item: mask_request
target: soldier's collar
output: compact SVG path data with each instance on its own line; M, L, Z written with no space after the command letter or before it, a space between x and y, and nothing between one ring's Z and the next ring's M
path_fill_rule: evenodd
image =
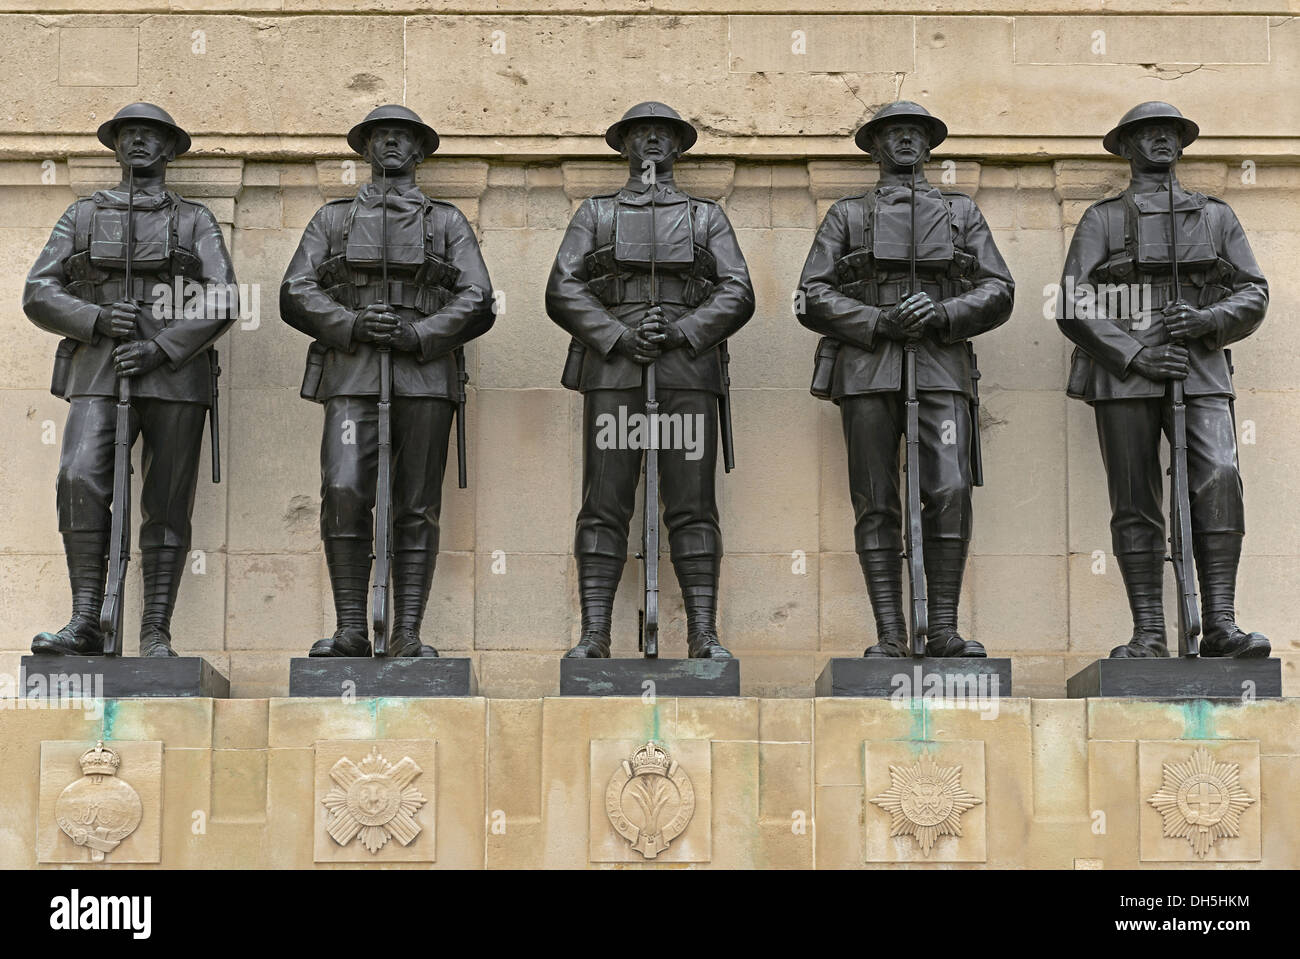
M898 186L910 189L911 177L908 173L882 171L876 185L876 189ZM922 171L918 171L916 178L916 186L918 190L928 190L932 188Z
M156 210L168 205L171 201L171 195L164 185L151 190L133 190L132 207L142 210ZM96 205L101 207L126 209L128 205L127 190L110 189L97 191L91 196Z
M389 180L387 190L390 196L398 196L409 199L416 200L423 199L424 195L413 179L404 184L399 181ZM361 187L358 191L358 197L364 199L382 194L384 187L380 182L372 181Z
M649 204L651 197L650 185L645 183L638 176L630 176L626 184L619 192L618 197L621 202L633 205ZM682 202L687 201L687 196L678 189L672 176L659 176L654 193L655 202L659 204Z
M1168 187L1168 175L1162 171L1141 171L1131 174L1129 191L1135 193L1152 193L1165 192ZM1189 193L1180 183L1175 172L1173 180L1175 193Z

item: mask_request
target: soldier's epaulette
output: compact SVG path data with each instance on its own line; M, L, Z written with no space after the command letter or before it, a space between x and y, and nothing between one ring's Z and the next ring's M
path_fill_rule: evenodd
M183 197L173 192L172 194L179 208L189 208L192 213L196 215L201 211L211 214L210 210L206 205L201 202Z
M941 189L940 192L942 196L949 197L958 197L973 201L973 198L966 192L958 190L945 190Z

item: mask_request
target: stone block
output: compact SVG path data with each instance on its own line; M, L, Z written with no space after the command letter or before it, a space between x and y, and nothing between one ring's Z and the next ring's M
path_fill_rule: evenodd
M1260 857L1260 762L1258 741L1155 741L1145 740L1138 743L1141 855L1142 862L1257 861Z
M988 858L985 808L985 749L982 741L954 741L941 743L867 742L864 747L866 814L863 845L867 862L983 862Z
M615 862L708 862L711 858L712 795L711 754L709 741L676 739L661 743L632 740L592 740L591 749L589 860L594 863Z
M43 863L156 863L160 861L163 744L159 742L113 742L99 750L95 742L73 741L41 742L39 826L36 841L36 860Z
M581 465L570 456L571 443L581 420L572 420L569 392L559 389L506 390L481 388L477 393L476 416L470 425L477 435L477 466L475 543L480 552L568 552L572 547L572 514L563 507L573 502ZM521 504L552 504L547 510L521 509ZM557 355L557 364L562 364L562 356Z
M437 755L435 742L424 740L383 740L379 741L322 741L315 744L314 855L315 862L352 862L372 864L382 862L436 862Z
M737 474L727 478L719 477L718 494L727 551L732 552L790 552L799 548L809 552L818 549L815 535L818 500L817 490L803 470L791 468L793 464L811 464L818 461L817 404L803 391L785 390L732 389Z

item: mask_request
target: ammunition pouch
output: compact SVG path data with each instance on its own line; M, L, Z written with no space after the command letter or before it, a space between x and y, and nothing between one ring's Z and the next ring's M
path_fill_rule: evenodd
M301 398L315 402L319 402L319 392L325 358L329 348L319 341L313 341L309 348L303 380L300 389Z
M64 338L59 343L56 349L50 390L52 394L61 398L66 398L68 385L73 357L79 345L77 340L70 338Z
M578 339L574 338L570 342L560 381L562 386L566 389L577 391L580 387L583 367L585 359L586 348Z
M906 297L910 283L910 277L900 272L897 264L878 261L869 247L858 247L837 260L834 265L838 292L868 305L883 307L892 306ZM952 260L940 271L928 264L918 268L917 289L928 293L937 301L957 295L974 287L973 275L978 271L978 261L974 255L960 249L955 249Z
M822 337L819 341L816 349L810 393L814 396L821 399L830 399L832 394L832 382L835 363L840 349L840 342L830 337Z
M673 303L693 308L706 300L715 287L716 260L708 250L697 245L694 249L694 259L689 270L685 272L665 270L656 271L653 288L649 272L627 269L614 258L611 244L586 254L585 261L589 278L587 286L600 302L607 307L638 303Z
M390 274L387 292L383 288L382 277L374 272L353 267L347 261L345 254L339 254L326 259L317 270L317 278L327 295L350 310L358 310L376 303L386 303L393 306L412 309L424 315L435 313L453 298L452 289L459 278L459 269L440 257L428 254L423 264L411 275L395 277Z

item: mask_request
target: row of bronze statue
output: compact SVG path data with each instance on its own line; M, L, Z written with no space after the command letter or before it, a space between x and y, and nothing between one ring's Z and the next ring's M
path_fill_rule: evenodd
M1112 543L1130 603L1135 630L1112 657L1167 657L1162 595L1164 560L1172 559L1179 595L1178 647L1182 655L1268 657L1269 640L1235 625L1234 592L1244 528L1228 344L1254 333L1266 315L1267 285L1231 207L1178 185L1174 165L1199 128L1168 103L1146 102L1128 112L1102 142L1131 165L1130 186L1085 211L1068 252L1057 313L1059 328L1076 345L1067 393L1092 405L1110 492ZM958 634L958 601L972 528L972 487L982 482L973 338L1004 324L1012 310L1014 282L972 198L928 183L922 166L948 133L944 123L914 102L880 108L854 139L880 168L877 185L833 204L816 233L795 298L797 320L820 335L811 391L840 407L859 555L877 629L867 656L983 657L984 647ZM232 264L213 214L165 188L166 164L189 149L190 137L157 105L130 104L97 131L122 168L121 184L75 202L60 219L27 279L23 307L36 326L60 335L52 391L69 401L56 496L74 603L69 624L34 638L34 653L111 656L121 651L124 576L131 548L131 445L143 434L141 656L174 656L169 626L188 549L205 417L211 426L214 480L219 479L216 341L237 318ZM323 405L321 528L338 629L311 647L310 656L370 656L438 655L420 636L439 543L441 494L453 421L465 486L465 345L494 325L493 292L473 229L458 209L419 190L414 169L438 148L438 134L405 106L379 106L346 137L373 173L355 197L327 202L309 222L280 287L281 319L311 338L302 396ZM546 288L546 312L573 338L561 382L584 396L583 491L575 538L582 636L567 657L609 657L612 603L628 554L629 526L643 469L647 484L643 556L658 557L660 494L671 557L684 600L690 657L731 658L715 627L722 540L714 485L720 439L725 468L732 468L727 341L755 312L754 291L733 228L718 204L679 191L673 162L695 144L696 130L668 106L650 101L631 108L604 137L630 165L625 187L582 203L565 233ZM655 436L660 422L703 423L700 444L601 441L606 427L635 413ZM658 563L643 562L642 651L658 654ZM1168 557L1159 443L1163 430L1171 447ZM196 305L165 301L180 280L203 291ZM910 617L903 606L903 559L908 559Z

